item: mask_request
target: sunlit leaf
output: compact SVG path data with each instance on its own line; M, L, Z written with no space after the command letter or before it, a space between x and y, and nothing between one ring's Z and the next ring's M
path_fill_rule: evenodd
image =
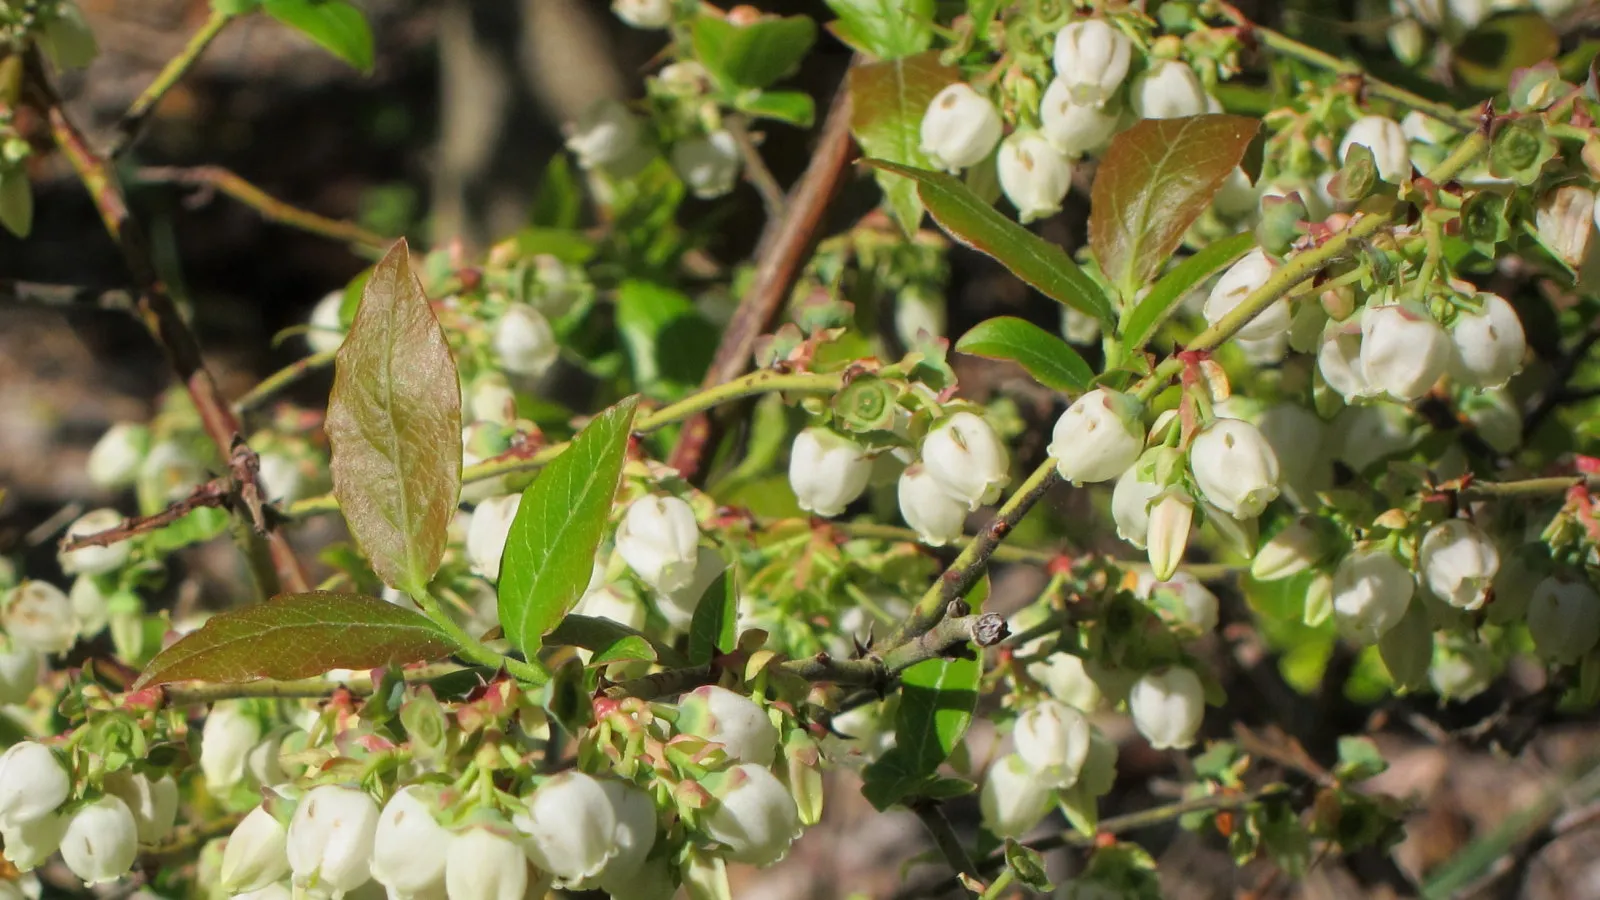
M826 0L827 4L840 17L827 27L840 40L857 51L884 60L895 60L928 50L933 38L932 25L936 9L935 0Z
M884 810L929 781L962 738L969 726L976 701L981 672L980 663L975 659L933 659L916 664L903 672L901 697L896 719L896 745L864 770L863 794L879 810Z
M764 88L791 72L805 56L816 39L816 24L807 16L767 17L741 24L717 15L702 12L691 24L691 35L696 57L718 81L731 88Z
M696 665L707 663L718 653L729 653L736 647L737 589L732 570L725 570L709 588L696 607L691 622L689 636L689 663Z
M921 169L931 169L934 163L920 149L920 123L928 106L940 90L960 78L959 70L940 64L938 52L926 52L891 61L857 66L849 70L846 78L851 100L851 131L866 156ZM874 174L888 201L890 209L905 232L913 234L922 219L923 209L915 183L880 170Z
M446 339L411 264L408 248L403 239L382 259L368 279L350 331L336 358L335 375L325 428L331 445L333 492L354 536L384 583L414 595L423 592L441 560L458 501L462 455L460 379Z
M1212 243L1184 260L1167 272L1135 306L1127 317L1122 336L1124 353L1131 354L1140 350L1178 306L1187 293L1210 276L1231 264L1255 246L1254 233L1245 232Z
M372 32L364 14L360 8L344 0L263 0L262 7L269 16L300 32L337 57L364 73L372 71L374 62L374 44Z
M1103 157L1093 183L1089 227L1090 244L1103 272L1128 301L1155 276L1240 160L1260 124L1258 120L1232 115L1205 115L1173 119L1145 119L1118 134Z
M328 592L311 592L277 596L270 601L214 615L203 626L160 652L140 676L134 688L192 680L233 683L262 679L292 680L316 676L340 668L360 670L440 658L453 652L454 644L437 625L418 613L369 596Z
M1036 381L1057 391L1073 393L1085 390L1095 374L1082 357L1061 339L1026 321L1015 317L998 317L981 322L963 335L954 348L958 351L988 358L1014 361L1023 367Z

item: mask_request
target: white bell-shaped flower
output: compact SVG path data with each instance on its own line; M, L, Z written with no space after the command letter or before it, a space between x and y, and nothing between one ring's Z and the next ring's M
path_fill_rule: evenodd
M1580 184L1567 184L1550 191L1540 199L1535 210L1536 233L1541 242L1559 258L1575 269L1580 268L1585 260L1595 227L1596 198L1593 190Z
M897 484L899 508L907 524L916 531L923 542L931 546L942 546L961 538L968 513L968 504L951 496L920 462L903 469Z
M1142 450L1146 434L1137 401L1127 395L1104 388L1095 388L1075 400L1056 422L1047 453L1055 459L1060 476L1074 484L1102 482L1118 477L1134 463Z
M1081 656L1067 652L1055 652L1042 661L1029 663L1027 673L1045 687L1052 697L1084 712L1093 712L1099 708L1104 698L1100 687L1089 672Z
M669 592L685 587L693 580L698 558L699 528L692 508L682 499L672 496L649 495L634 501L629 507L617 529L616 550L641 580L658 591Z
M1388 550L1379 546L1367 546L1351 551L1339 564L1333 575L1333 613L1340 630L1349 638L1363 644L1374 644L1403 617L1415 591L1415 582L1409 569Z
M550 323L538 310L524 304L514 303L504 312L496 324L492 339L493 348L502 367L510 373L536 378L541 376L552 367L559 357L560 347Z
M1246 519L1258 516L1279 493L1279 467L1276 453L1254 425L1239 419L1218 418L1200 431L1191 444L1189 461L1196 485L1212 505L1237 518Z
M510 529L520 506L521 494L509 494L480 501L474 508L466 540L466 554L474 572L494 583L499 579L501 562Z
M1203 307L1203 314L1208 324L1214 326L1252 294L1263 286L1272 274L1275 266L1262 250L1256 249L1247 254L1231 266L1218 280L1209 293ZM1236 332L1239 339L1250 341L1262 341L1287 333L1292 321L1292 313L1286 300L1278 299L1253 318Z
M674 0L612 0L612 10L619 19L631 27L644 30L657 30L665 28L673 22Z
M1381 393L1381 389L1374 388L1367 380L1361 363L1362 331L1358 316L1341 322L1328 322L1318 349L1318 369L1327 385L1348 401Z
M1136 728L1155 749L1185 749L1193 744L1204 714L1204 688L1198 676L1190 669L1180 666L1172 666L1167 669L1146 673L1135 682L1129 694L1129 709Z
M1171 622L1191 634L1207 634L1215 630L1219 619L1219 600L1199 579L1187 572L1178 572L1161 579L1155 572L1139 574L1133 593Z
M256 806L235 828L227 840L221 863L220 887L229 893L240 894L261 890L290 874L290 866L286 851L288 832L287 827L262 806Z
M0 823L22 823L44 818L68 799L72 786L68 772L51 749L37 742L24 740L13 745L0 756Z
M1028 708L1018 717L1013 735L1017 753L1034 771L1042 784L1057 788L1070 787L1076 782L1089 750L1091 729L1088 720L1078 709L1054 700L1043 700Z
M491 827L469 827L449 838L443 848L446 862L445 875L448 900L522 900L529 888L529 862L523 848L518 842Z
M1500 671L1492 650L1471 638L1453 639L1440 635L1436 640L1428 672L1428 682L1444 700L1467 701L1488 689Z
M1055 805L1055 795L1048 785L1042 783L1034 770L1017 754L1010 754L995 761L987 770L979 799L982 821L987 830L1000 837L1019 838L1035 827Z
M125 540L103 546L87 546L69 551L62 551L57 558L64 572L70 575L86 574L97 575L113 571L124 565L131 553L131 545ZM116 528L122 524L124 517L114 509L102 508L87 513L75 520L66 530L65 538L69 539L91 535Z
M644 131L643 122L618 101L606 99L594 104L567 130L566 147L578 156L580 165L584 168L611 166L627 161L640 150Z
M124 769L107 776L104 782L105 791L123 800L136 822L138 843L147 845L159 843L169 835L174 827L180 798L177 782L169 774L152 780L148 775Z
M25 581L6 593L0 603L0 622L14 646L33 650L40 653L62 653L74 646L79 633L79 624L68 596L52 584L40 581Z
M1050 82L1041 100L1040 127L1044 137L1071 160L1101 150L1115 134L1121 121L1121 110L1114 104L1099 105L1075 102L1072 96L1072 87L1060 77Z
M1153 474L1145 471L1143 466L1136 462L1119 477L1113 489L1111 504L1112 516L1120 538L1139 548L1144 549L1150 521L1150 507L1155 498L1165 491L1165 487L1153 479Z
M311 790L300 800L288 829L286 851L297 889L339 900L344 895L371 880L370 865L381 811L375 801L362 790L337 785L322 785Z
M1291 523L1265 541L1251 561L1251 576L1260 581L1273 581L1292 577L1308 570L1325 556L1326 550L1321 532L1305 518Z
M1004 444L986 420L975 414L963 411L954 413L930 431L921 445L920 452L924 469L951 497L964 503L970 511L996 501L1009 480L1009 454Z
M90 481L102 488L121 488L132 484L136 479L150 447L150 432L144 425L130 422L119 422L112 425L99 439L89 453L86 468Z
M1483 304L1481 312L1460 311L1450 330L1450 341L1454 349L1450 370L1455 378L1465 384L1481 388L1490 388L1502 385L1521 370L1526 349L1526 337L1520 318L1510 303L1500 296L1490 293L1478 293L1475 299Z
M774 760L779 737L778 731L763 708L749 697L715 685L707 685L695 689L680 702L678 727L683 732L697 735L722 746L729 757L737 761L770 766Z
M1434 595L1460 609L1477 610L1485 601L1499 567L1499 553L1493 542L1480 528L1465 520L1453 519L1437 524L1426 533L1420 547L1419 562L1424 581Z
M1073 102L1092 107L1101 107L1111 100L1127 76L1132 58L1132 40L1103 19L1086 19L1069 23L1059 31L1054 42L1053 59L1056 79L1065 85Z
M129 872L137 855L138 843L137 824L126 804L117 796L105 795L80 808L73 814L62 837L60 851L68 869L87 884L92 885L115 881Z
M513 817L513 824L530 839L525 848L537 866L555 876L559 883L573 885L597 877L619 849L615 844L616 822L614 809L601 782L588 774L575 770L568 770L546 780L524 801L528 813Z
M1028 130L1015 132L1001 142L997 158L997 174L1003 193L1016 208L1023 224L1058 213L1071 186L1073 166L1069 158L1041 133Z
M438 798L431 788L414 785L401 788L384 805L376 827L371 864L372 877L399 900L408 900L435 895L444 887L447 852L455 852L451 833L437 822L434 813Z
M965 83L959 82L945 87L931 101L920 124L921 150L939 167L952 172L966 168L984 160L1000 140L1003 128L999 112L991 102Z
M22 872L29 872L46 862L59 848L67 827L70 823L70 817L59 812L51 812L39 817L24 821L0 820L0 836L4 842L4 852L6 860Z
M679 141L672 147L671 160L674 169L695 196L701 199L713 199L726 195L733 190L739 174L741 161L737 142L731 133L725 130L716 130L708 134Z
M1386 182L1397 184L1405 180L1411 173L1412 166L1406 137L1398 122L1383 116L1369 115L1359 119L1347 130L1339 148L1339 158L1341 162L1346 160L1351 147L1358 145L1365 146L1371 152L1379 177Z
M245 779L247 756L260 740L262 735L260 721L247 713L238 701L216 703L207 718L202 731L200 763L209 790L215 793L225 792Z
M1526 613L1528 631L1540 656L1559 664L1573 665L1600 642L1600 597L1587 581L1550 577L1541 582L1533 590ZM0 770L0 779L4 778L4 772Z
M1452 342L1442 327L1419 306L1408 302L1369 308L1363 316L1360 355L1362 376L1370 387L1401 401L1413 401L1425 395L1450 365L1453 355Z
M802 830L797 806L788 789L765 767L752 763L744 763L707 781L716 800L703 819L706 834L727 847L726 857L730 860L760 866L772 865L783 857Z
M790 484L802 509L827 517L838 515L866 489L873 465L860 444L826 427L811 427L800 431L792 445L788 470Z
M325 295L314 307L308 319L308 328L305 334L305 340L313 353L328 353L338 350L343 343L347 329L341 318L344 296L344 290L336 290Z
M657 839L658 826L654 801L648 792L632 784L614 780L603 780L601 786L611 804L615 825L613 840L615 853L598 878L600 886L614 895L623 895L645 866L646 860Z
M902 345L909 348L918 344L920 334L936 338L946 335L948 317L946 299L941 293L921 285L912 285L901 290L895 298L894 307L894 318L895 332Z
M1150 69L1135 78L1130 91L1131 104L1136 117L1142 119L1168 119L1200 115L1208 111L1208 96L1193 69L1183 62L1174 60L1155 61Z

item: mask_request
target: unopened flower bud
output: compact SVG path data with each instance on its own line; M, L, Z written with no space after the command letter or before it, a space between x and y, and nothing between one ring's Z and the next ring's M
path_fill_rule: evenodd
M649 30L664 29L673 22L674 0L612 0L612 10L617 17L625 23L634 28Z
M1385 548L1374 546L1355 549L1341 561L1333 576L1333 612L1340 629L1346 636L1363 644L1375 644L1382 635L1400 621L1411 601L1415 586L1411 572Z
M44 818L67 800L71 790L71 782L67 771L51 749L39 743L24 740L13 745L0 757L0 823L9 824L22 823Z
M643 123L619 102L607 99L594 104L567 130L566 147L577 155L580 165L586 169L614 165L626 161L640 149L643 135Z
M1173 60L1154 62L1152 67L1135 79L1131 88L1131 103L1135 115L1142 119L1168 119L1200 115L1207 112L1207 94L1196 74L1186 63Z
M1420 547L1419 562L1424 581L1434 595L1456 607L1468 610L1478 609L1485 601L1499 567L1499 553L1492 541L1480 528L1464 520L1452 519L1436 525L1426 533Z
M1053 61L1057 81L1063 84L1072 102L1089 107L1102 107L1112 98L1127 76L1132 58L1132 41L1118 29L1101 19L1088 19L1071 22L1059 31L1054 42Z
M1360 325L1360 317L1356 316L1342 322L1330 321L1325 328L1322 341L1318 348L1318 369L1327 385L1347 401L1370 396L1380 392L1367 382L1361 363L1362 331Z
M1042 98L1040 112L1040 129L1045 138L1071 160L1102 149L1115 133L1120 122L1120 110L1111 104L1101 105L1074 102L1069 84L1057 77L1047 87Z
M672 147L671 156L673 168L695 196L701 199L714 199L725 195L733 190L740 170L740 159L737 142L727 130L716 130L702 137L695 137L680 141Z
M261 725L255 717L247 714L237 702L220 702L215 705L206 719L202 733L200 763L209 790L219 794L244 781L248 754L261 738Z
M1399 124L1393 120L1383 116L1369 115L1358 119L1347 131L1339 149L1339 160L1344 161L1351 147L1355 145L1365 146L1371 152L1380 177L1387 182L1397 185L1409 176L1412 168L1407 140Z
M1196 485L1210 503L1234 517L1244 519L1257 517L1278 494L1279 466L1275 452L1255 426L1238 419L1219 418L1205 427L1192 441L1189 459Z
M1077 709L1055 700L1044 700L1028 708L1018 718L1013 736L1018 754L1034 772L1042 784L1057 788L1069 787L1076 782L1089 749L1090 727L1087 718Z
M466 553L474 572L492 582L499 581L501 561L511 527L520 506L521 494L510 494L481 501L474 508L466 540Z
M529 886L529 860L522 847L511 838L489 827L470 827L452 836L446 835L448 842L442 847L446 861L445 875L447 895L450 900L523 900Z
M1215 325L1235 309L1248 297L1264 285L1273 272L1274 264L1261 250L1253 250L1231 266L1219 279L1208 295L1204 305L1204 316L1208 324ZM1265 340L1285 333L1289 330L1292 320L1291 311L1286 301L1280 299L1275 301L1236 332L1240 339L1254 341Z
M1251 563L1251 576L1260 581L1274 581L1292 577L1306 571L1321 561L1326 555L1325 540L1314 519L1304 518L1292 522L1267 540L1257 552Z
M493 337L493 347L502 366L509 372L535 378L542 376L559 358L559 345L547 319L535 309L522 304L514 304L507 309L496 325Z
M1536 232L1540 241L1554 254L1574 269L1579 268L1585 259L1595 226L1595 193L1588 188L1577 184L1567 184L1552 190L1539 200L1535 213Z
M238 894L260 890L280 880L291 872L286 852L287 828L262 806L256 806L236 827L228 839L222 859L220 885L226 892Z
M1064 479L1075 484L1102 482L1118 477L1137 459L1144 445L1145 431L1137 401L1127 395L1104 388L1095 388L1075 400L1057 421L1047 453L1056 460L1059 473Z
M980 162L988 156L1000 139L1002 131L1002 122L995 106L966 83L958 82L945 87L931 101L920 124L921 149L938 167L951 171L958 171Z
M131 545L125 540L102 546L87 546L58 554L58 559L63 571L70 575L82 574L97 575L113 571L121 567L131 555ZM66 529L65 540L87 536L119 527L125 518L114 509L103 508L91 511L78 518Z
M737 761L769 766L774 758L779 736L763 708L748 697L715 685L708 685L696 689L681 701L678 727L683 732L697 735L722 746L729 757Z
M1024 224L1059 212L1071 185L1073 167L1068 158L1040 133L1031 131L1017 131L1001 142L997 158L998 179L1005 195L1018 210L1020 219Z
M79 625L68 596L52 584L40 581L24 581L4 595L0 603L0 623L15 646L43 653L61 653L71 648L78 638Z
M1169 489L1155 499L1150 508L1147 538L1148 558L1156 579L1163 581L1170 579L1183 559L1189 540L1195 504L1193 498L1183 489Z
M707 779L707 785L717 800L704 818L704 827L708 836L728 847L726 855L729 860L760 866L770 865L782 859L802 830L797 807L788 789L765 767L752 763L746 763Z
M582 771L568 770L546 780L524 801L528 812L513 818L513 824L532 839L525 845L530 856L540 868L554 875L560 883L574 885L599 876L617 850L614 841L616 829L615 813L601 782Z
M924 469L952 498L965 503L968 510L975 510L981 505L996 501L1009 479L1009 453L989 423L978 415L965 411L952 414L929 432L920 449Z
M135 481L150 446L150 432L144 425L128 422L119 422L112 425L99 439L89 453L86 469L90 481L103 488L118 488L130 485Z
M673 496L650 495L638 499L630 505L617 530L616 550L640 579L657 591L670 592L686 587L694 578L698 556L699 529L693 511L685 501Z
M68 869L87 884L92 885L115 881L130 871L137 854L138 845L137 826L133 814L118 796L104 795L79 809L72 816L62 837L60 851Z
M104 783L105 790L123 800L136 822L138 843L147 845L159 843L169 835L174 827L180 798L177 783L170 774L154 779L145 774L124 769L107 776Z
M330 353L338 350L342 344L347 330L341 316L345 293L342 289L326 294L315 306L311 312L305 337L307 344L313 353Z
M396 896L406 898L434 895L444 887L447 851L454 853L451 833L436 822L434 814L437 797L431 788L413 785L398 790L383 807L376 827L371 864L372 877Z
M1000 837L1019 838L1036 826L1055 804L1053 792L1039 779L1034 770L1017 754L1011 754L994 761L986 774L979 800L982 820L986 829Z
M335 900L371 880L370 867L380 809L369 795L358 789L336 785L323 785L313 789L301 799L288 829L286 851L297 888L331 895Z
M1526 614L1529 633L1540 656L1559 664L1572 665L1600 642L1600 595L1585 581L1552 577L1544 579L1533 591ZM6 774L0 770L0 781Z
M1425 395L1450 365L1453 353L1450 337L1421 307L1406 303L1369 308L1363 317L1360 359L1362 375L1370 388L1382 391L1401 401L1413 401Z
M1521 370L1526 349L1526 336L1517 312L1504 298L1492 293L1480 293L1474 298L1483 305L1481 312L1460 310L1448 336L1453 349L1450 368L1454 377L1465 384L1482 388L1499 387Z
M906 523L916 531L923 542L931 546L943 546L958 539L962 535L968 509L965 503L952 497L928 472L922 463L907 466L900 476L897 487L899 508Z
M820 516L829 517L838 515L866 489L873 466L860 444L828 428L818 426L801 430L792 444L789 465L789 481L801 508Z
M1192 745L1204 715L1204 688L1198 676L1189 668L1174 666L1163 670L1147 673L1139 678L1129 693L1129 708L1136 728L1155 749L1183 749Z
M1113 489L1111 504L1112 515L1119 537L1137 547L1145 547L1150 521L1150 508L1152 503L1165 489L1141 463L1136 462L1119 477Z

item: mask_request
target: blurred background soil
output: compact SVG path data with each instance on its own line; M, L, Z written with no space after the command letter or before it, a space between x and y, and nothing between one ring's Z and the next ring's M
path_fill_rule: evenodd
M638 96L660 37L621 27L601 0L366 0L380 48L375 73L365 78L262 15L230 27L164 102L126 166L224 166L288 203L388 234L477 246L519 224L544 163L560 149L560 126L597 98ZM148 419L171 377L158 349L125 312L0 301L0 552L21 557L27 571L49 571L57 531L78 511L129 499L98 493L83 474L86 451L112 421ZM136 184L130 202L146 222L168 278L188 301L212 371L230 397L305 353L298 338L271 345L274 333L302 321L322 294L341 287L366 263L336 242L265 222L256 212L221 195L163 184ZM1407 837L1395 855L1400 870L1415 879L1568 784L1570 771L1590 764L1599 731L1577 722L1548 729L1514 760L1468 747L1429 727L1432 709L1406 704L1377 736L1393 767L1371 786L1413 802ZM893 896L905 880L945 874L941 863L909 867L929 846L914 815L879 815L861 798L852 772L831 777L826 816L776 868L738 873L736 896L779 899ZM97 62L61 83L79 121L102 146L119 115L207 17L205 0L80 0L102 49ZM1324 859L1296 884L1257 864L1235 869L1219 836L1184 833L1169 824L1135 834L1160 859L1165 891L1172 898L1404 896L1404 882L1381 863ZM34 160L37 219L27 242L0 233L0 279L105 290L127 285L119 259L65 160L40 152ZM1600 831L1576 827L1557 837L1543 816L1528 829L1533 842L1504 859L1505 874L1464 897L1600 898ZM951 333L993 313L1025 315L1053 328L1052 307L982 257L959 251L953 257ZM1123 739L1119 788L1102 803L1104 817L1174 800L1180 773L1171 755L1152 752L1114 716L1102 726ZM709 252L726 262L741 260L762 223L761 205L753 190L741 185L735 215ZM225 597L236 573L231 544L191 553L183 589ZM826 35L798 78L825 105L849 58L841 46ZM808 144L780 133L765 150L779 181L790 183L807 161ZM962 360L962 383L979 396L1013 385L1014 373L982 361ZM995 595L1016 602L1038 590L1038 573L1015 571L1000 576ZM1071 246L1082 241L1070 214L1045 225L1048 236ZM953 803L957 828L970 838L977 820L976 801ZM1051 873L1067 877L1083 860L1075 850L1050 854ZM821 3L794 0L761 7L829 18ZM326 523L299 531L308 547L329 539ZM314 404L328 382L311 379L298 398ZM1045 422L1051 398L1034 396L1030 420ZM1215 653L1248 654L1248 643L1222 638ZM975 760L993 749L994 735L979 729ZM1242 710L1241 719L1270 720L1273 709ZM1216 738L1228 715L1207 717Z

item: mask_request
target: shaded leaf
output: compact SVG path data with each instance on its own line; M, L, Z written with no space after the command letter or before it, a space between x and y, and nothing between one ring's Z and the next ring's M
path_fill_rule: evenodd
M525 490L507 537L498 585L498 611L504 635L530 658L581 597L591 577L595 553L606 530L609 511L619 482L638 399L630 397L592 420Z
M737 589L733 572L725 569L707 590L696 607L691 622L689 634L689 661L693 666L708 663L718 653L729 653L736 647Z
M371 561L374 570L386 584L414 595L424 592L444 553L448 529L458 502L462 456L460 379L448 343L412 267L406 242L401 239L375 267L365 286L349 334L337 354L326 425L330 443L333 492L356 540Z
M423 615L373 597L330 592L279 595L268 602L216 614L199 629L166 648L151 661L134 685L135 689L181 681L197 680L235 684L260 679L293 680L321 675L333 669L368 669L440 658L451 653L456 646L440 628Z
M574 229L581 223L584 199L584 187L566 155L557 153L547 164L536 192L529 217L529 224L535 228Z
M1256 242L1253 232L1245 232L1212 243L1184 260L1167 272L1137 304L1126 318L1122 336L1125 357L1138 352L1178 306L1188 292L1213 274L1227 267L1254 247Z
M691 37L696 57L719 82L729 88L765 88L794 69L809 50L816 37L816 24L807 16L765 17L747 24L737 24L717 15L701 14L691 24Z
M961 78L957 69L940 64L938 52L927 52L892 61L852 67L846 75L851 101L851 131L866 156L921 169L932 169L933 163L920 149L920 123L928 106L941 89ZM924 212L915 183L880 170L874 173L895 218L908 236L915 233Z
M609 619L572 614L566 616L557 627L546 636L546 643L552 645L581 647L594 653L588 664L592 667L619 661L632 660L657 661L657 654L649 639L632 628Z
M374 62L374 43L369 24L360 8L344 0L263 0L262 7L269 16L300 32L332 54L364 73L371 72Z
M955 349L960 352L990 358L1017 362L1037 381L1054 390L1068 393L1084 391L1095 375L1080 355L1060 338L1027 321L1013 317L996 317L980 323L965 333L957 343Z
M734 101L737 108L754 116L781 121L802 128L810 128L815 118L815 103L810 95L797 91L765 91L749 96L742 95Z
M928 50L933 38L934 0L826 0L827 4L840 18L827 26L838 39L859 52L885 60L895 60Z
M1503 91L1510 83L1515 72L1556 57L1560 53L1561 42L1560 35L1544 15L1531 11L1493 17L1485 21L1459 40L1452 49L1451 68L1459 80L1474 89L1489 92Z
M869 159L868 163L880 169L900 175L916 183L919 197L937 222L955 239L996 259L1014 274L1056 301L1092 316L1109 328L1114 324L1110 305L1098 286L1088 277L1062 248L1039 237L984 202L957 178L944 173L912 168L877 159Z
M1216 114L1172 119L1145 119L1117 135L1103 156L1092 187L1089 242L1103 272L1128 300L1157 273L1242 157L1260 124L1257 119Z
M699 386L716 350L718 334L714 326L703 317L688 297L673 289L649 282L628 279L618 289L616 304L616 325L628 353L637 388L648 396L658 399L675 400Z
M916 664L903 672L901 698L896 718L896 745L864 770L863 794L878 810L884 810L920 787L931 782L933 774L960 741L970 723L975 705L981 670L980 663L974 659L933 659Z

